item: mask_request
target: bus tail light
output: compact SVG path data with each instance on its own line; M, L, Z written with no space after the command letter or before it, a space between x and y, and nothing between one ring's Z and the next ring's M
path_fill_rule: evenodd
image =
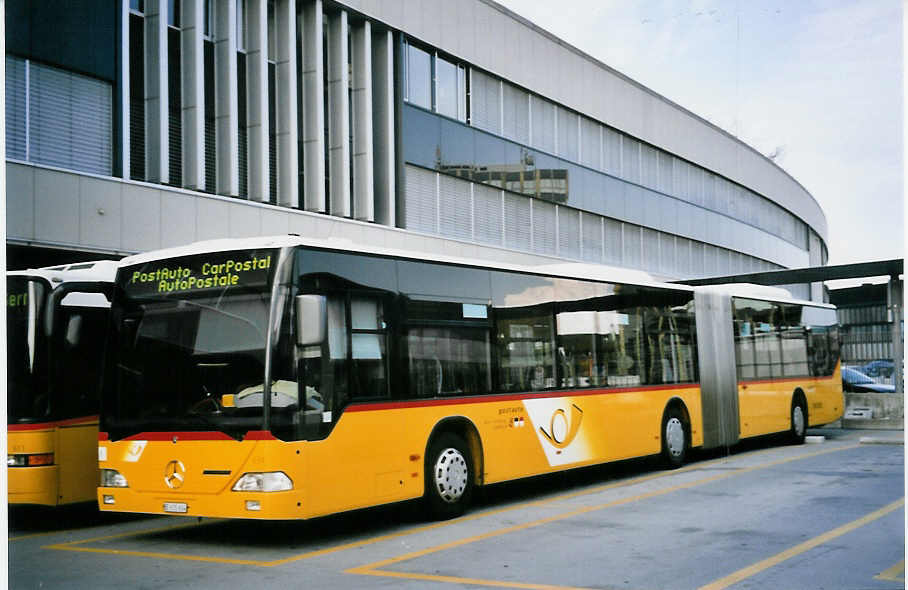
M41 454L22 454L8 455L8 467L45 466L54 464L54 453L43 453Z
M280 471L276 472L252 473L246 473L241 476L233 487L232 491L263 492L289 491L293 489L293 485L291 479L284 473Z
M100 469L100 487L119 487L124 488L129 487L126 478L116 470L112 469Z

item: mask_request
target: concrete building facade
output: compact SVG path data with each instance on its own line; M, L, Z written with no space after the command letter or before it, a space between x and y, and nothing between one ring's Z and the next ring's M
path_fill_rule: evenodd
M586 261L644 270L660 278L677 279L826 264L827 223L820 205L795 179L748 145L492 1L396 0L79 0L36 3L8 0L6 14L7 233L10 266L62 262L97 256L118 256L207 238L292 233L339 236L391 245L405 234L424 236L425 248L518 261ZM796 295L822 300L821 284L793 286Z

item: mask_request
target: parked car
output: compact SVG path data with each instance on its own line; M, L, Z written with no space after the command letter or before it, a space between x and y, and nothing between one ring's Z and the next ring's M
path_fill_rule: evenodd
M859 368L861 372L871 377L883 377L888 378L894 373L894 363L890 360L877 359L868 363Z
M847 392L863 392L886 393L895 393L895 386L888 384L882 384L874 382L872 378L856 369L850 368L842 368L841 372L843 384L843 390Z

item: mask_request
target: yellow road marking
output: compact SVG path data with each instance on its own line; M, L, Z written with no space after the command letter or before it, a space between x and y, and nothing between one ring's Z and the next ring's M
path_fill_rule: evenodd
M465 538L380 561L349 569L345 573L364 575L385 576L391 575L402 578L427 579L426 574L401 572L389 572L380 568L483 540L492 538L611 507L661 496L672 492L690 488L758 470L776 466L798 460L859 447L861 445L851 445L842 447L813 452L734 470L670 487L615 500L602 504L583 507L567 512ZM472 584L469 578L447 577L452 583ZM479 580L476 585L491 585L495 581ZM502 583L499 585L514 585Z
M904 506L905 502L904 497L880 509L793 547L776 555L737 571L721 579L701 587L699 590L721 590L816 547L878 519Z
M576 587L526 583L511 581L505 581L437 575L405 573L382 570L371 570L368 575L397 578L409 579L458 584L467 584L480 586L514 588L534 590L593 590Z
M904 559L874 577L876 579L890 581L898 581L905 582L905 561Z
M148 529L120 533L104 536L58 544L48 545L41 548L45 549L69 549L73 546L93 542L102 541L131 536L138 536L160 532L212 524L216 522L221 522L218 520L213 520L202 523L194 522L186 523L186 522Z

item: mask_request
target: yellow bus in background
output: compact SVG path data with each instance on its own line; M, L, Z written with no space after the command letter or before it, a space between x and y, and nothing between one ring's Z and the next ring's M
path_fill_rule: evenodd
M207 242L121 260L112 305L98 450L101 473L98 500L101 510L197 516L279 519L307 518L421 497L436 518L460 515L478 486L609 461L660 454L669 466L681 466L691 448L730 445L745 437L783 431L802 442L807 427L839 419L843 406L834 308L791 299L784 291L754 287L696 288L654 282L644 273L576 264L524 268L378 248L349 249L351 243L288 236Z
M8 503L15 504L55 505L95 501L98 472L96 458L100 373L112 287L116 269L115 261L98 261L7 273L6 309L7 317L7 397Z

